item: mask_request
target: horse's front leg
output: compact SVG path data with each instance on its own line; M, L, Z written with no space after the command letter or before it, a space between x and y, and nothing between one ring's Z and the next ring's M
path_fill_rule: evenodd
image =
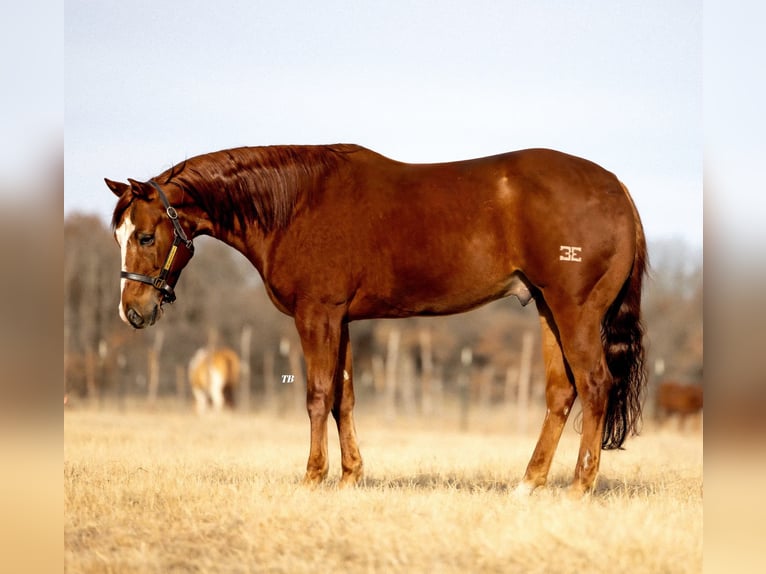
M300 336L307 369L307 409L310 420L311 429L310 450L304 484L317 485L327 476L329 468L327 438L327 420L332 409L335 396L335 385L338 377L339 361L339 353L341 341L341 328L343 313L335 308L327 308L318 305L300 309L295 316L295 323Z
M353 411L355 402L353 382L352 356L348 324L342 323L340 351L335 383L335 398L332 413L336 421L340 441L342 470L341 486L352 486L358 483L363 477L363 463L359 450L353 416Z

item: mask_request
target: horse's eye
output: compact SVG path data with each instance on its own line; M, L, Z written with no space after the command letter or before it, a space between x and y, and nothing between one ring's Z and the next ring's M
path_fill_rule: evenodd
M139 235L139 242L141 246L149 246L153 244L154 242L154 235L149 234Z

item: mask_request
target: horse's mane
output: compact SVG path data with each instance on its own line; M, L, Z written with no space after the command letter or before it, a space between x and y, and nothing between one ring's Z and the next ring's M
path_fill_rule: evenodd
M363 149L358 146L341 144L329 146L280 146L235 148L193 157L170 168L154 179L162 185L175 185L218 226L231 230L237 220L241 228L257 222L267 231L284 227L290 222L297 201L302 193L312 194L323 176L335 170L346 154ZM130 198L122 197L118 202L113 219L114 226L130 203Z

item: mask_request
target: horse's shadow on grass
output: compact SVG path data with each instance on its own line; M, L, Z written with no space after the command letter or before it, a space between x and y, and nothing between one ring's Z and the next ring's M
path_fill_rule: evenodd
M431 491L462 491L472 493L489 493L512 494L521 480L503 481L483 476L468 476L464 474L444 473L420 473L414 475L388 478L366 477L353 488L361 490L407 490L424 492ZM589 494L590 498L605 499L616 496L629 498L644 497L657 493L657 485L646 481L611 479L607 477L599 477L595 486ZM531 497L547 492L565 494L571 482L571 477L561 475L550 477L546 485L537 489ZM339 488L339 479L331 479L325 482L327 488Z
M513 488L513 484L484 477L473 477L448 473L419 473L415 475L388 478L366 477L356 488L376 490L381 489L429 491L448 490L458 490L472 492L508 492Z

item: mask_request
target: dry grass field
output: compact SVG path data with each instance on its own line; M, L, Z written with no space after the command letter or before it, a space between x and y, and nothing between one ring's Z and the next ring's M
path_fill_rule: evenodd
M66 572L164 573L173 572L578 572L698 572L702 571L703 511L702 434L647 428L642 436L628 441L625 452L605 451L597 490L581 502L568 500L563 489L571 478L579 437L569 424L554 461L548 486L522 501L509 494L522 475L537 436L513 434L513 420L505 413L488 413L472 423L470 432L459 432L452 419L432 421L403 418L392 421L362 410L356 420L366 471L366 484L353 489L337 489L340 466L335 427L330 432L331 480L315 490L300 485L308 448L308 422L305 416L281 419L262 413L200 417L177 409L91 410L75 406L65 412L64 491L64 547ZM543 415L529 417L535 430Z

